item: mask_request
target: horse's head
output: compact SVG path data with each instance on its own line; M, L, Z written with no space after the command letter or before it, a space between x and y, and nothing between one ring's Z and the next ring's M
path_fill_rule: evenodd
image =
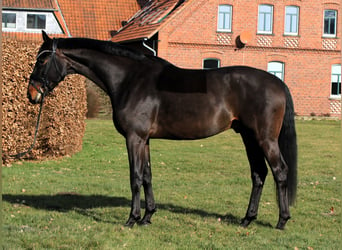
M41 102L43 97L53 90L57 86L60 81L62 81L67 74L67 63L57 48L58 40L49 38L47 34L43 30L42 34L44 42L41 47L39 51L36 59L36 63L30 77L28 88L28 97L31 103L35 104Z

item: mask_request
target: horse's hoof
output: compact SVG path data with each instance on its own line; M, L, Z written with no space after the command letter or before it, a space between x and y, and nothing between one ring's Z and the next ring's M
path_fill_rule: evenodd
M285 226L287 222L287 221L292 217L288 216L284 218L280 217L277 224L276 229L283 230L284 230Z
M143 220L137 223L139 224L137 225L142 226L148 226L152 224L150 221L146 221Z
M252 221L256 219L255 215L254 217L246 217L241 220L240 226L246 228L247 228Z
M127 227L132 228L135 224L136 223L139 221L133 218L129 218L127 222L125 223L125 227Z
M124 224L124 226L129 228L133 228L133 227L135 223L136 222L128 222Z
M285 226L287 222L287 219L280 219L277 224L276 227L276 229L283 230L285 229Z
M240 224L241 227L247 228L251 221L246 220L242 220Z
M281 223L279 221L277 225L276 224L276 229L280 230L284 230L285 228L286 221Z

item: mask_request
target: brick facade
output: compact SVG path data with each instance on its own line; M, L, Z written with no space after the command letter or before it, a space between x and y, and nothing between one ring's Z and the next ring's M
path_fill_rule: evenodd
M188 3L185 8L168 21L158 32L158 56L163 58L181 67L190 68L203 68L203 59L210 58L220 59L220 66L245 65L267 70L268 62L277 61L284 63L284 80L289 87L294 98L295 110L298 115L341 116L341 102L340 98L331 99L331 69L333 64L341 64L341 23L339 18L340 0L323 1L315 0L310 1L292 0L287 1L255 0L234 1L230 0L212 0L208 1L194 0ZM273 31L271 35L261 35L257 33L258 4L268 4L273 6ZM298 35L294 36L284 35L285 6L293 5L299 7L299 24ZM226 33L217 31L218 8L219 4L228 4L232 6L232 31ZM328 38L323 36L323 13L325 9L332 9L338 11L336 37ZM236 39L242 32L247 30L252 35L250 40L243 49L236 49Z
M332 65L341 65L341 23L340 18L341 0L226 0L161 0L149 1L145 0L105 1L97 1L95 6L91 0L75 9L74 2L69 0L57 1L60 8L49 6L55 2L47 1L5 1L5 6L12 7L31 8L35 7L53 9L57 19L65 33L52 35L57 37L69 35L74 37L82 36L108 40L108 36L113 36L111 41L120 42L141 49L147 53L151 53L143 46L143 42L157 51L157 55L171 62L180 67L191 68L203 68L203 59L210 58L219 59L221 67L235 65L246 65L266 70L269 62L276 61L284 64L284 80L291 90L294 100L296 114L301 115L312 115L341 117L341 96L331 96L331 83ZM272 32L266 35L258 33L258 9L260 4L273 6ZM299 10L299 16L298 35L285 35L285 6L297 6ZM230 5L232 9L232 23L230 32L218 31L218 5ZM337 14L336 36L325 37L323 31L324 10L335 10ZM18 40L41 40L40 33L3 32L3 37L14 37ZM243 48L238 49L236 40L246 30L252 35L250 39ZM34 3L34 6L21 6L25 4Z

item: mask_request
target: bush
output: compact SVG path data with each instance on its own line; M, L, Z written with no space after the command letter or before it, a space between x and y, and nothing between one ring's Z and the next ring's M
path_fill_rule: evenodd
M98 94L92 89L90 88L88 88L86 89L87 93L87 118L96 118L98 115L100 109L99 98Z
M87 115L88 118L96 118L98 117L102 119L107 119L112 117L112 108L110 99L108 95L94 83L88 79L86 79L87 99L88 114Z
M39 109L39 105L32 105L28 102L27 95L27 87L30 75L34 66L37 53L40 46L40 42L17 41L9 38L2 40L2 76L3 80L2 91L2 161L6 164L13 160L9 155L27 150L33 141L35 125ZM82 140L85 129L86 99L86 94L84 82L84 78L79 76L72 76L65 79L45 100L36 146L27 157L31 159L43 159L48 157L52 157L70 155L82 149Z

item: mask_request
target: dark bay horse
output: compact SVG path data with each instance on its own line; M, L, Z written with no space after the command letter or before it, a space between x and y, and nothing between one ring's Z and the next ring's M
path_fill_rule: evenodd
M119 133L125 137L129 161L132 198L131 209L126 226L132 226L136 223L145 225L151 223L151 218L156 209L151 180L151 169L149 142L150 138L158 138L180 140L189 140L209 137L231 128L241 134L249 160L253 185L247 212L241 223L245 228L252 220L256 219L261 193L268 170L266 161L270 167L276 184L279 212L278 229L283 229L290 216L289 207L295 200L297 184L297 150L293 102L288 88L281 80L267 72L253 68L241 66L227 67L211 70L197 70L181 69L158 57L148 56L111 42L77 38L51 39L43 32L43 43L39 51L36 64L30 77L28 88L28 97L31 103L39 103L66 75L75 73L83 75L93 81L109 95L112 104L114 124ZM145 215L141 220L140 190L142 185L145 193Z

